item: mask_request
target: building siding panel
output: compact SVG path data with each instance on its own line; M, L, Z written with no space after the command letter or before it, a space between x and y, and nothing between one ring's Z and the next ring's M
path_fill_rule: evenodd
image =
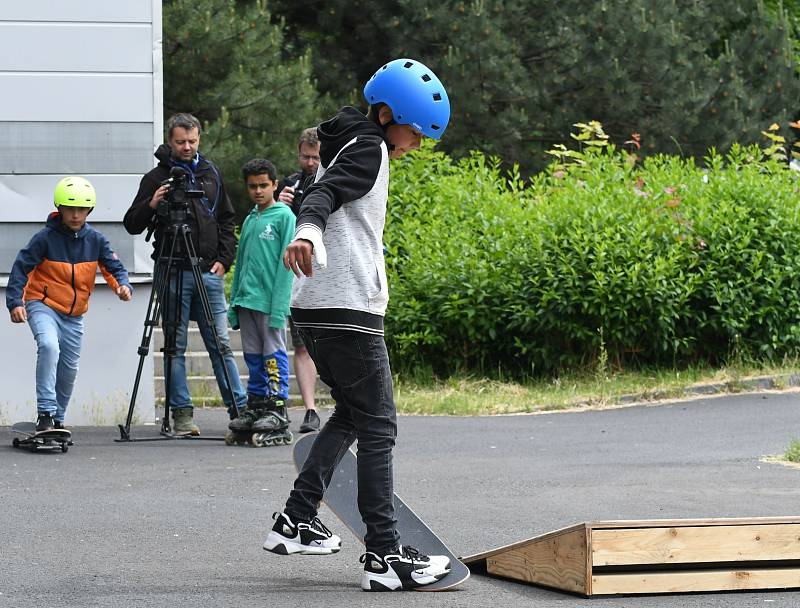
M5 21L95 22L134 23L132 22L150 23L153 19L153 0L27 0L23 1L13 0L4 0L0 17Z
M0 174L40 174L131 173L143 174L154 167L152 122L133 123L39 122L0 122Z
M0 21L0 54L3 71L131 72L152 73L152 34L150 24L97 24L4 22ZM24 48L25 53L18 52Z
M14 96L0 96L0 115L6 121L129 122L153 122L153 74L109 74L0 72L0 91L14 91Z
M88 219L92 222L121 222L137 191L141 176L137 174L119 175L95 175L84 172L66 172L62 174L27 176L0 175L0 217L3 223L41 222L53 209L53 190L60 179L66 174L80 174L87 178L95 188L97 196L97 205Z

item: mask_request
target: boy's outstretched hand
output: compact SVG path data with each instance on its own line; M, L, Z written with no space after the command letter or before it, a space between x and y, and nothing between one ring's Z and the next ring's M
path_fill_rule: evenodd
M26 322L27 318L27 314L26 309L22 306L17 306L10 311L11 321L15 323L22 323Z
M118 296L120 300L125 301L129 301L132 296L131 289L126 285L119 285L115 291L116 295Z
M284 254L284 266L298 277L304 275L310 278L313 274L312 267L313 246L310 240L298 239L288 245Z

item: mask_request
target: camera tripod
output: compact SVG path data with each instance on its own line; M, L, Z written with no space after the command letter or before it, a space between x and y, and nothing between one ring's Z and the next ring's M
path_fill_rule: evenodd
M147 309L142 340L138 349L139 361L125 424L118 425L121 436L116 442L153 441L180 439L209 440L224 440L224 437L213 437L173 434L170 423L170 407L172 379L172 361L177 353L177 330L182 320L183 270L189 265L201 301L204 320L211 330L219 355L224 358L211 307L202 277L200 262L191 239L191 228L185 223L175 222L167 225L163 230L154 268L152 287ZM163 316L164 347L160 350L164 353L164 365L165 405L159 437L131 438L130 428L145 359L148 353L153 332ZM222 369L233 418L238 417L239 413L228 371L223 361Z

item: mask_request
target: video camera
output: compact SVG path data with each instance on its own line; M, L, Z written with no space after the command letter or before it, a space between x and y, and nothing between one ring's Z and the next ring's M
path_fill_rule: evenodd
M192 189L186 170L178 166L170 168L170 177L161 183L162 186L167 185L168 189L163 199L159 202L156 212L156 221L162 223L176 224L185 222L190 215L189 200L194 199L202 199L206 193L202 190Z

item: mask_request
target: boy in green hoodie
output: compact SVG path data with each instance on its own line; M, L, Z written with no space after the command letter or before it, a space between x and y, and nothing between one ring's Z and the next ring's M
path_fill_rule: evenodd
M245 362L249 370L247 408L229 424L230 430L239 433L261 434L261 445L278 445L291 443L292 437L288 429L289 422L287 408L289 372L285 340L285 331L291 295L293 273L284 267L282 259L284 250L294 237L295 217L289 206L274 203L274 194L277 184L277 172L271 161L256 158L249 161L241 168L249 197L255 205L243 223L241 231L231 291L228 315L232 327L240 330Z

